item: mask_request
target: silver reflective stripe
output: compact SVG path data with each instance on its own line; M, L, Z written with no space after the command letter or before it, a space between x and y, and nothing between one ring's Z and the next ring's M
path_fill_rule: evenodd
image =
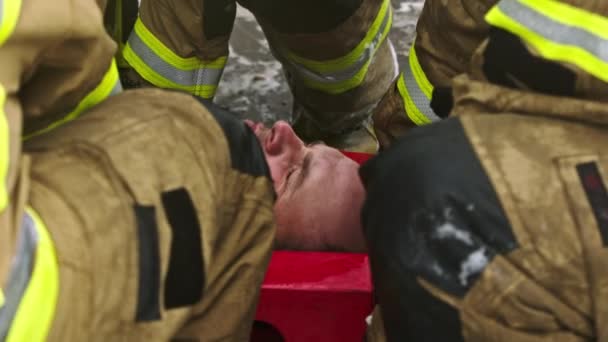
M15 255L12 262L11 269L7 284L4 288L5 296L5 305L0 308L0 342L5 340L22 298L29 282L32 273L38 236L33 219L25 212L23 219Z
M502 12L534 32L558 44L574 46L579 47L587 51L603 61L608 62L608 40L605 39L583 29L563 24L556 21L526 6L515 0L503 0L498 3L498 7Z
M122 92L123 90L123 88L120 79L118 79L111 91L109 95L109 96L116 95Z
M337 83L346 81L353 78L365 65L369 61L373 58L379 46L382 42L384 37L384 32L389 24L392 13L390 5L385 15L385 17L376 35L371 42L367 45L362 53L356 61L347 67L338 71L320 72L314 71L301 64L288 60L286 62L294 67L301 76L315 82L328 83Z
M424 114L427 118L433 122L442 120L436 115L430 105L430 99L424 94L414 76L411 64L408 60L407 67L404 71L404 82L409 96L414 104L422 114Z
M6 0L0 0L0 26L1 28L4 17L4 1ZM14 1L12 0L7 0L10 1Z
M155 72L164 78L179 85L186 86L193 86L204 85L217 86L220 80L224 68L208 68L204 67L197 69L185 71L177 68L169 64L157 55L143 42L136 33L129 36L128 43L137 56L143 61Z

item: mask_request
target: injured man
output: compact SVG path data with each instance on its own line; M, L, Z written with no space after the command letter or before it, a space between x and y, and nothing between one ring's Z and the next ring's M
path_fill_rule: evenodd
M359 165L334 148L329 147L320 142L306 145L295 133L287 122L279 121L269 128L260 123L256 123L246 120L246 124L252 129L259 141L270 169L277 198L274 208L277 227L277 249L322 250L361 252L366 250L360 220L360 212L364 197L364 189L358 175Z

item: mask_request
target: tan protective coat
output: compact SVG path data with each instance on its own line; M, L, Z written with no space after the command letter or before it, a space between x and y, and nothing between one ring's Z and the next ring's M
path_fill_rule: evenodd
M483 16L498 0L454 0L446 1L426 0L423 9L417 23L415 45L417 56L423 71L430 82L435 87L450 87L452 78L460 74L468 72L471 59L475 50L487 36L489 27ZM397 81L395 81L374 111L373 117L376 134L382 148L388 148L394 141L408 130L417 125L409 119L405 109L404 101L397 88Z
M273 204L274 198L271 182L265 177L254 177L231 168L227 142L217 122L200 104L188 95L151 89L126 92L111 98L71 124L34 139L24 147L32 157L31 185L30 196L32 205L40 214L50 231L56 246L60 267L60 293L50 340L66 341L95 340L162 341L174 336L209 341L242 341L248 338L260 288L274 240ZM160 192L184 187L191 196L200 223L205 279L202 301L191 307L161 311L162 320L135 323L135 312L138 289L137 236L133 204L154 206L156 210L160 245L161 279L165 279L168 265L171 231L160 202Z
M105 1L53 1L23 0L15 30L0 48L0 83L6 92L4 108L8 126L7 143L10 149L8 175L5 180L10 203L0 214L0 284L6 284L25 205L31 206L41 215L54 243L59 265L59 297L49 339L58 341L167 340L175 336L208 341L248 339L259 289L274 239L272 208L274 197L271 183L266 177L254 177L231 168L227 139L213 116L191 96L157 90L149 90L121 95L95 107L73 123L22 143L22 135L45 126L69 112L99 83L109 66L115 51L115 44L105 31L102 20ZM161 311L162 319L155 322L135 323L135 304L137 293L137 238L133 204L158 207L161 191L185 187L192 198L202 229L204 270L206 278L203 299L192 307ZM167 272L171 235L164 212L157 207L162 280Z
M460 65L470 70L470 76L462 75L451 80L454 105L450 114L459 116L467 135L495 190L512 228L519 247L505 255L497 256L488 264L475 284L462 299L451 296L419 278L419 282L433 295L458 310L465 341L608 341L608 311L604 304L608 299L608 254L597 218L583 185L586 180L577 172L577 166L587 163L596 163L601 179L592 181L606 184L608 163L605 151L608 144L608 111L606 107L606 84L572 65L561 64L576 74L575 96L567 97L502 87L488 82L482 73L483 53L488 44L482 43L475 54L470 50L470 65L461 64L457 48L454 61L444 61L441 66L433 65L435 57L432 53L424 57L420 44L437 39L436 50L424 48L425 53L451 47L449 43L441 40L448 31L436 23L426 32L420 32L428 23L423 15L418 25L420 61L428 76L442 82L441 76ZM398 118L386 116L387 145L412 125L400 123ZM607 15L604 1L568 1L572 5L600 15ZM454 16L463 24L476 33L474 16L470 18ZM424 13L430 13L430 7L441 6L439 1L426 1ZM390 96L384 99L398 109L398 101ZM445 15L456 13L446 7L441 11ZM458 29L451 39L460 43Z
M9 194L9 206L0 213L0 260L0 284L4 284L18 229L29 191L29 163L21 152L21 136L39 129L60 118L75 107L83 97L98 84L109 67L115 50L115 44L105 32L102 21L102 10L105 6L105 1L71 1L63 0L55 1L23 0L18 21L14 31L0 48L0 84L6 92L6 102L3 109L8 123L8 140L0 142L8 145L10 150L8 176L3 181Z

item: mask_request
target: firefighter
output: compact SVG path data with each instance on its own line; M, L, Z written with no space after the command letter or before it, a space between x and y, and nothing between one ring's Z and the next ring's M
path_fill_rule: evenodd
M396 54L387 36L392 22L391 0L305 1L271 1L243 0L238 2L255 15L265 34L273 54L282 63L294 97L293 115L296 132L306 141L324 140L331 146L349 150L376 152L378 145L374 136L369 116L397 74ZM121 52L127 67L123 74L123 83L136 86L153 85L157 87L183 90L205 99L213 99L227 60L229 39L236 13L236 0L196 1L143 0L132 31ZM110 29L121 43L131 23L125 15L112 17L111 22L126 26L119 29ZM134 2L116 0L116 7L122 13L133 13Z
M283 121L270 128L248 126L225 111L194 96L173 91L150 89L122 92L113 58L115 45L105 31L102 19L104 3L92 1L58 1L51 4L36 0L0 1L0 96L2 107L0 168L3 181L0 196L0 341L160 340L177 339L247 341L261 283L271 251L276 244L294 248L341 248L363 248L361 228L353 238L342 231L358 224L349 203L362 204L363 188L357 176L358 166L335 150L322 145L306 146ZM320 190L330 192L347 201L327 201L319 206ZM280 226L290 225L275 238L275 211ZM316 184L316 180L325 175L330 180L346 175L343 180Z
M449 108L450 118L410 130L384 153L363 166L360 173L368 194L362 214L376 292L388 341L608 341L608 312L605 308L607 281L608 193L606 189L608 103L608 42L604 30L608 25L608 8L604 1L500 0L484 14L487 36L471 55L468 72L449 81L453 103ZM440 6L448 14L454 9L434 1L426 1L426 7Z
M268 165L255 135L244 124L204 106L190 95L155 89L121 92L113 56L116 46L103 27L103 3L90 0L72 1L0 0L0 101L2 113L0 124L0 176L0 341L166 340L177 338L211 341L221 340L240 341L248 339L260 286L274 242L275 225L273 217L274 192Z
M474 51L488 35L489 27L483 17L498 0L486 0L480 1L460 0L453 2L427 1L419 17L416 29L417 35L409 51L407 63L379 104L374 110L373 115L374 130L382 149L386 149L409 129L438 121L448 116L451 105L451 80L456 76L469 71L469 65Z

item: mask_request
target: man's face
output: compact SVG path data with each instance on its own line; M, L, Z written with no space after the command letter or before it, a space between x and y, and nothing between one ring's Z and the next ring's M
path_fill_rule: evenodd
M365 245L359 218L364 196L364 189L358 176L358 164L346 157L336 149L320 144L305 145L296 135L287 122L279 121L270 128L247 120L247 125L254 131L262 146L271 172L277 197L275 212L277 223L277 240L280 248L311 250L330 250L365 251Z

